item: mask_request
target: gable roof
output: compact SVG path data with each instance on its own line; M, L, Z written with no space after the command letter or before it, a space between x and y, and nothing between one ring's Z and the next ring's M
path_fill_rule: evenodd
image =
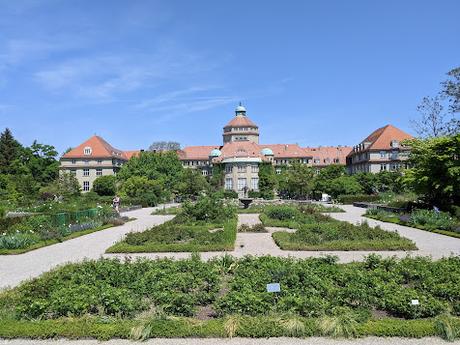
M81 158L115 158L129 160L133 156L138 155L140 151L136 150L130 151L122 151L113 147L106 141L100 136L94 135L84 142L63 155L62 158L66 159ZM85 148L91 148L91 154L85 154L84 151Z
M220 149L220 146L190 146L186 147L182 148L184 149L178 151L178 155L181 160L205 160L209 159L210 152L214 149Z
M298 158L309 157L309 155L305 152L306 151L297 144L268 144L266 145L258 145L262 148L270 148L273 152L274 158Z
M371 143L366 149L371 150L387 150L392 148L391 143L394 140L400 142L404 140L414 138L411 135L392 125L388 124L386 126L379 128L373 132L361 142L363 143Z

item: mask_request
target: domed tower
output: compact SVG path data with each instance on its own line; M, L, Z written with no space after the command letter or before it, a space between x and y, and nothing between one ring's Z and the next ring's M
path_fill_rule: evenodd
M250 141L259 144L259 130L258 126L247 117L246 112L246 108L240 104L235 108L235 116L223 129L223 144L233 142Z

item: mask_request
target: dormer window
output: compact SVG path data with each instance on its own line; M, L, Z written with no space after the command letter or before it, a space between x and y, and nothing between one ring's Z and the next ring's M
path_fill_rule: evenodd
M394 148L398 148L399 146L399 142L396 140L392 140L391 143L391 147Z
M92 154L92 150L91 147L85 147L83 151L84 155L90 155Z

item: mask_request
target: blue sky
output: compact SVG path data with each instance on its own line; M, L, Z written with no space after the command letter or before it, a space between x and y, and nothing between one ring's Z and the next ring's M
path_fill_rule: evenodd
M0 128L9 127L20 141L28 145L34 140L55 145L61 153L68 146L75 146L96 132L120 149L147 148L152 141L175 140L184 145L209 145L221 143L221 129L230 119L239 100L247 107L249 116L260 126L262 143L298 143L303 146L356 144L374 129L389 123L411 132L410 120L416 117L416 106L424 96L436 93L449 70L460 65L460 28L458 24L459 0L421 1L340 1L273 0L229 1L116 1L0 0Z

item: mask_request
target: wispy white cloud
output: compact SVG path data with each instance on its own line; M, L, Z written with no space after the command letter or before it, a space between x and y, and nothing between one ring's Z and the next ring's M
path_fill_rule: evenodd
M220 107L232 103L236 103L240 98L236 96L222 94L223 88L215 86L196 86L164 93L140 102L134 105L134 109L143 111L148 113L155 114L155 123L161 123L170 121L190 113L202 111ZM217 90L221 94L216 94Z

